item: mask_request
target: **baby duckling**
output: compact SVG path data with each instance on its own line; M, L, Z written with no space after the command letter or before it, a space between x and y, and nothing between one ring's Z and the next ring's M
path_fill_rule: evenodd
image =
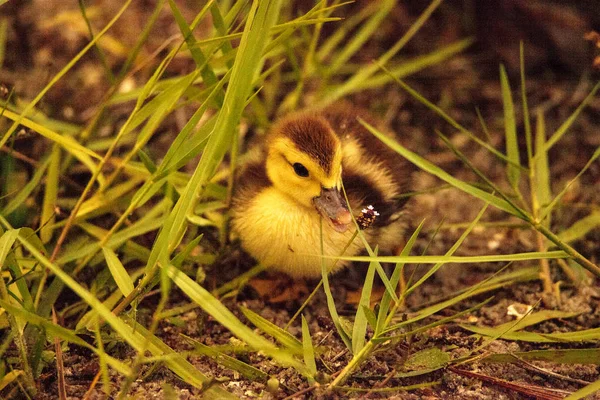
M321 273L321 224L323 239L323 254L331 256L356 255L364 248L359 237L350 242L355 231L350 210L358 217L363 213L363 219L373 220L371 226L362 232L371 246L379 245L380 252L391 252L400 244L404 225L401 216L405 200L398 197L408 190L411 172L409 163L374 137L358 122L357 116L375 126L373 119L363 110L346 104L317 111L308 111L293 113L276 122L264 139L261 160L248 165L237 179L232 205L232 228L239 236L243 248L266 267L284 272L293 277L319 277ZM328 259L329 272L335 272L346 264L340 261L332 268L332 260ZM349 208L342 190L342 183L350 204Z

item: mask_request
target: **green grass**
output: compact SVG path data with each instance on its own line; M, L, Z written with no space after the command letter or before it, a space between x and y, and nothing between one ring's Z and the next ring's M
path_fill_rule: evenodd
M550 262L568 259L600 277L600 270L591 259L575 250L572 244L600 225L597 209L561 231L555 231L551 220L569 186L598 159L599 147L579 175L557 193L552 193L549 152L567 133L600 87L600 83L554 133L548 135L543 114L537 111L532 125L522 72L520 95L528 161L522 166L518 143L517 107L511 83L503 67L500 72L506 152L501 151L452 119L449 114L399 79L442 62L466 49L473 41L468 38L408 60L398 55L443 2L434 0L403 35L368 66L353 63L354 57L374 38L396 2L387 0L377 7L370 5L346 19L338 17L349 3L321 1L301 15L280 0L207 2L189 23L175 0L159 0L120 71L110 70L110 57L97 43L132 6L127 0L106 26L95 32L84 2L79 5L91 39L30 102L10 97L2 104L0 146L8 153L0 158L3 178L17 179L24 170L11 153L18 127L28 128L44 145L24 185L3 185L0 202L0 392L34 399L37 381L43 372L64 369L57 348L85 347L99 361L102 390L113 397L126 399L133 383L161 365L208 398L235 398L222 384L195 368L188 357L203 355L249 380L266 384L270 376L241 352L265 358L279 369L291 368L310 385L328 390L359 391L342 385L357 374L372 356L400 342L412 340L439 326L453 323L485 306L498 288L539 280L551 291ZM479 144L505 168L510 190L504 190L481 172L439 131L440 137L479 179L477 183L463 181L363 122L374 135L418 167L483 202L477 218L464 222L462 234L443 256L411 255L417 240L424 234L421 222L399 256L383 256L357 231L369 256L323 258L323 287L336 333L349 351L347 364L326 379L323 351L305 317L287 324L299 327L299 337L229 299L262 268L258 267L211 292L203 267L223 258L228 238L227 211L234 182L232 173L245 158L240 154L240 122L264 129L275 115L299 108L306 94L314 95L314 104L323 106L369 88L396 84L459 132ZM531 332L534 325L548 320L573 318L575 314L536 309L517 323L486 328L462 323L461 328L483 337L484 344L460 358L452 359L450 352L436 347L418 350L407 357L396 377L429 376L447 367L476 362L511 362L510 358L598 364L598 356L577 348L561 359L551 350L489 355L483 349L496 339L552 343L586 342L591 347L600 340L598 329L548 334ZM36 108L61 79L69 79L83 58L94 58L112 84L87 125L70 124ZM519 219L537 235L536 248L526 253L467 256L454 255L480 221L489 206ZM523 261L526 267L501 271L447 298L403 314L406 299L429 280L435 272L454 263L509 263ZM207 346L192 338L183 338L194 350L171 348L161 337L161 326L174 324L180 315L195 308L227 329L242 346ZM339 314L326 270L337 259L370 262L357 311L350 319ZM181 34L166 44L164 55L139 60L160 14L168 15ZM151 144L170 121L183 115L185 119L162 156L153 155ZM110 114L114 107L129 107L128 117L110 137L98 134L105 124L117 126ZM140 302L149 294L158 299L145 324L139 322ZM120 84L140 71L147 78L127 94L118 92ZM189 60L194 67L185 74L171 76L169 66L177 59ZM372 309L371 298L377 275L386 289L377 307ZM189 299L189 304L171 308L169 301L175 287ZM392 391L424 389L440 382L429 379L415 385L388 388ZM6 22L0 18L0 65L6 52ZM405 281L406 266L419 264L422 273ZM600 388L596 382L571 396L578 399ZM66 178L83 172L86 180L74 187ZM483 295L490 297L468 308L461 303ZM206 238L207 227L217 232L217 245ZM395 264L390 277L383 272L383 262ZM202 24L211 24L203 37L196 28ZM119 375L121 384L114 385L109 370ZM57 300L69 292L69 305ZM327 36L323 34L326 23L332 28ZM232 163L222 169L225 157Z

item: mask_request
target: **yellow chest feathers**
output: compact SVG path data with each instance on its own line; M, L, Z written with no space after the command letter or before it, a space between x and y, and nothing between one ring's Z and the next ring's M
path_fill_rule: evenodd
M233 228L239 235L243 246L252 256L261 261L264 266L279 270L295 277L315 277L321 275L321 218L319 214L313 207L309 208L301 205L289 196L271 187L267 187L253 198L245 209L237 211L233 219ZM338 232L326 222L322 221L324 255L339 256L352 238L354 228L342 233ZM346 250L345 255L353 255L360 252L361 246L357 237L350 247ZM329 271L334 272L345 265L339 261L332 270L333 259L324 259Z

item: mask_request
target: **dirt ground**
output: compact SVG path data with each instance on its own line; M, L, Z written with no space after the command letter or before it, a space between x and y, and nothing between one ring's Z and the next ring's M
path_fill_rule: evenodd
M445 109L454 119L484 137L474 108L478 108L488 125L493 145L503 149L502 104L498 72L498 63L505 62L514 91L518 88L518 37L525 38L529 108L543 108L548 132L553 132L575 109L600 77L592 67L595 51L582 34L599 26L599 1L560 2L501 0L494 6L466 1L447 1L402 52L402 57L412 57L472 34L477 42L461 55L406 79L424 96ZM409 355L434 346L457 357L478 346L480 340L454 322L417 335L373 355L345 385L358 388L406 386L426 382L441 381L437 386L406 392L381 393L304 391L309 383L293 369L282 369L265 357L253 353L240 355L241 359L280 381L279 391L269 394L265 382L251 382L207 357L193 355L189 359L195 367L240 398L282 398L296 394L298 398L492 399L558 398L600 378L600 364L565 364L538 362L532 364L476 362L415 377L397 378L395 374ZM10 23L8 46L0 80L21 99L32 99L52 76L74 56L88 40L76 7L68 9L75 15L61 24L52 24L57 9L68 11L59 0L33 0L22 3L10 2L0 7ZM508 187L504 166L476 144L466 139L395 85L391 84L351 96L350 101L371 110L396 132L401 142L458 178L474 182L476 178L437 137L434 130L441 129L474 164L501 187ZM493 299L464 321L490 327L514 320L506 311L511 304L538 305L539 309L553 309L580 313L576 318L552 320L534 326L536 332L572 331L600 327L600 292L597 278L586 283L570 281L556 264L551 263L553 282L561 282L559 300L543 294L539 279L505 287L492 292ZM460 191L446 188L413 196L407 208L410 232L426 217L424 233L418 241L414 255L427 248L427 255L443 254L463 232L451 225L472 221L483 205ZM51 117L79 124L86 123L109 86L92 51L46 95L40 106ZM579 117L569 133L550 153L553 192L557 192L582 169L600 143L600 98L596 97ZM403 314L435 302L491 276L502 264L464 265L451 264L444 267L408 298ZM156 335L175 350L184 351L194 348L180 334L185 334L209 346L231 344L233 335L197 308L180 316L176 324L163 320ZM535 234L521 227L476 228L455 255L507 254L537 250ZM323 293L319 293L305 311L314 342L324 349L320 369L332 374L345 366L352 357L336 334ZM553 220L554 231L560 231L600 206L600 165L597 161L569 191ZM418 1L400 1L375 37L353 61L368 63L392 45L425 6ZM237 306L243 305L283 328L306 297L301 295L273 304L249 286L224 302L243 320ZM169 385L179 399L198 398L201 392L182 382L165 367L147 368L129 393L136 398L157 399L168 397ZM84 349L71 345L65 354L67 387L70 398L83 398L99 368L97 359ZM206 269L208 288L217 287L250 268L252 261L232 242L225 257ZM336 275L334 293L341 315L352 315L355 306L348 300L360 285L364 268L357 266ZM128 11L110 34L129 46L150 14L141 0ZM487 350L501 353L560 348L598 347L598 343L543 344L497 340ZM144 51L150 53L170 36L179 33L168 12L163 14ZM575 244L576 249L597 264L600 260L600 230L596 229ZM557 390L554 395L529 396L501 383L465 373L460 370L519 384ZM48 368L39 377L40 399L57 399L55 372ZM174 118L168 121L163 134L150 144L157 153L163 152L181 124ZM104 130L112 133L129 113L130 105L114 107ZM102 26L120 6L120 2L101 1L95 26ZM422 172L414 173L414 191L440 187L441 182ZM15 144L32 159L48 144L41 139L30 144ZM482 218L485 222L519 223L491 207ZM139 306L138 320L142 323L156 304L157 296L148 296ZM191 68L192 60L176 59L168 72L173 75ZM463 301L453 312L469 308L491 296L487 293ZM120 67L127 50L116 48L109 56L112 68ZM174 289L170 301L170 308L190 303L186 296ZM124 346L114 345L113 355L123 358L133 354ZM352 13L367 3L360 0L343 12ZM301 338L300 324L297 320L289 331ZM527 268L532 263L514 263L509 269ZM187 18L193 18L193 7L186 3ZM520 99L514 94L521 126ZM100 386L91 398L102 398ZM415 275L424 274L425 266L418 267ZM136 78L142 83L146 77L142 71ZM317 282L306 282L309 291ZM68 293L59 302L70 301ZM442 220L443 228L433 235Z

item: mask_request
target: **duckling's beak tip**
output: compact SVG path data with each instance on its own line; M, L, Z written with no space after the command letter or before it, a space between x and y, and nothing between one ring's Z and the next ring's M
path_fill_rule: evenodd
M336 231L342 233L346 231L352 222L352 216L348 210L346 202L339 191L335 189L323 189L321 196L314 198L314 204L316 209L324 218L328 220Z
M349 211L344 209L339 211L339 213L336 218L335 218L331 220L335 229L339 232L342 233L346 231L352 222L352 217Z

